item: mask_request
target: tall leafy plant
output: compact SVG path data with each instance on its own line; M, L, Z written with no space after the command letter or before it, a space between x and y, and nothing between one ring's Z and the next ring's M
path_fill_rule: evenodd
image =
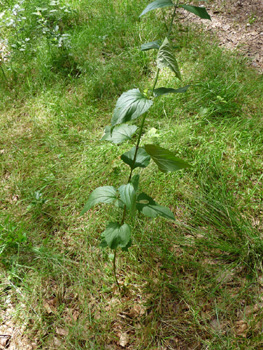
M187 90L189 86L185 86L180 88L160 87L156 88L158 81L160 71L164 68L170 69L180 81L181 75L179 67L173 51L172 46L168 39L171 31L177 9L180 7L205 19L211 19L205 8L182 4L178 1L174 3L170 0L156 0L148 5L141 14L140 17L146 14L150 11L166 7L173 7L170 24L167 35L162 42L156 41L146 43L141 46L142 51L153 49L158 50L157 54L156 63L157 69L155 78L151 89L146 92L142 92L138 89L132 89L123 93L117 101L111 121L111 125L106 126L104 135L102 139L117 144L124 142L131 139L133 135L137 132L137 140L134 146L129 150L121 155L121 160L128 166L129 170L128 178L126 183L117 188L113 186L104 186L96 188L90 195L88 200L83 209L81 214L84 214L94 206L100 203L112 204L118 207L121 211L118 220L108 223L105 230L101 236L101 246L110 248L114 251L113 266L116 282L120 290L116 272L116 254L118 247L125 251L131 246L132 238L132 228L127 222L127 215L133 218L139 212L148 217L153 218L160 216L170 220L175 220L174 215L169 208L159 205L154 199L144 192L139 192L139 184L140 176L137 171L137 168L146 168L149 164L151 160L155 163L160 171L166 173L171 172L190 167L188 163L178 157L171 151L154 144L147 144L141 145L141 140L148 111L153 108L154 103L156 99L166 94L183 93ZM141 117L141 122L139 128L132 123Z

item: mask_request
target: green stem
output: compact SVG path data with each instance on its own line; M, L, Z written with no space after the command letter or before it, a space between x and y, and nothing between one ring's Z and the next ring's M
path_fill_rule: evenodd
M127 183L130 183L132 176L137 155L139 147L142 134L143 128L145 121L147 113L145 113L142 120L141 124L137 141L136 145L135 152L132 164L131 169ZM152 95L154 90L158 80L160 70L158 67L155 80L153 86L152 91ZM126 204L125 206L124 204L123 214L121 222L121 225L125 224L124 223L127 210Z
M8 80L4 70L0 62L0 66L4 77L7 82L8 82Z
M172 28L174 19L176 15L176 11L178 7L179 3L179 0L177 0L177 2L174 7L174 11L172 16L169 28L167 35L168 39L169 38Z
M166 20L165 17L163 10L162 12L163 18L165 27L167 31L167 33L169 29L165 21Z
M114 253L113 264L113 269L116 282L117 285L120 293L121 293L121 288L118 281L116 271L116 255L117 249L114 249Z
M157 83L159 77L160 69L159 67L157 70L156 76L152 90L152 95L153 93L153 92Z
M132 176L134 168L139 147L143 129L147 113L145 113L142 119L142 120L137 141L135 148L135 152L129 176L127 183L130 183ZM119 289L119 291L121 291L120 286L117 279L116 270L116 248L114 251L113 268L116 282ZM154 83L152 89L152 96L159 77L160 70L158 67ZM122 226L124 223L127 211L127 207L128 206L124 205L122 218L121 223ZM174 19L177 6L176 4L172 19L168 33L171 31L172 24ZM179 0L177 2L178 5Z
M139 133L136 145L135 152L131 168L129 176L127 183L130 183L132 176L137 155L141 138L144 124L146 117L146 112L143 117L142 122L141 124ZM121 225L125 224L124 223L127 210L126 204L125 206L124 204L123 214L121 222Z
M142 119L142 121L139 132L138 139L136 145L135 153L134 156L132 165L128 181L128 183L131 181L132 175L134 168L134 166L135 164L138 151L141 138L144 124L146 117L147 114L145 113Z
M146 117L147 114L145 113L142 119L142 120L137 141L135 148L134 158L133 159L129 176L127 183L130 183L132 176L137 155L139 147L143 129ZM169 28L169 30L165 22L168 33L167 32L167 36L168 38L171 32L174 19L176 15L176 11L178 7L179 3L179 0L177 0L176 4L175 4L173 13L170 24ZM116 271L116 249L114 249L113 268L115 278L117 286L118 286L119 292L121 292L121 288L118 281ZM160 70L160 68L158 68L156 74L156 75L152 89L152 95L153 97L153 92L155 88L158 81ZM127 207L128 206L124 205L122 218L121 223L122 226L124 223L127 211Z

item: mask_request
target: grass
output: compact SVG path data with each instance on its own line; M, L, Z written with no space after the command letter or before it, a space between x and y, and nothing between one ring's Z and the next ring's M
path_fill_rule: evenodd
M161 18L152 13L139 22L138 16L148 1L112 2L86 0L82 2L70 1L71 11L60 20L58 25L71 35L71 47L62 49L50 43L47 36L30 37L31 43L27 51L14 51L10 60L2 64L7 80L0 72L1 110L0 129L1 185L0 190L1 304L5 305L6 298L12 298L12 323L23 332L18 341L22 350L22 340L31 339L36 349L120 349L122 340L129 349L253 349L262 347L262 192L262 76L247 67L245 60L218 47L215 38L211 39L197 27L174 29L173 35L178 60L185 84L193 84L186 94L162 98L148 115L143 142L153 141L172 150L192 164L191 169L168 175L158 173L154 164L141 173L143 187L161 204L168 205L176 215L175 223L160 219L148 220L138 217L133 234L133 244L128 254L120 253L117 260L119 281L126 293L120 297L112 273L112 257L110 252L99 249L100 233L104 230L106 220L117 215L114 209L103 206L96 207L83 216L79 215L91 191L99 185L120 185L127 179L127 168L118 157L131 145L116 146L100 141L105 126L109 123L116 100L122 92L135 87L146 88L152 85L154 53L141 53L138 49L142 43L162 37L165 31ZM36 19L31 15L35 2L25 2L25 13L29 18L27 32L18 32L23 40ZM167 72L162 72L160 85L178 87L178 82ZM6 27L4 33L15 40L13 32Z

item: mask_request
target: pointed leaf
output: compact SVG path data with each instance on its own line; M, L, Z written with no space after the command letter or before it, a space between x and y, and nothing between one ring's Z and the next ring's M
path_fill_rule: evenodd
M101 140L106 140L112 142L116 144L119 144L127 140L130 140L132 136L135 132L137 129L137 127L133 125L123 124L121 125L113 128L110 126L106 126L105 131L105 133Z
M139 148L137 153L135 163L134 161L134 157L136 148L134 146L131 150L125 153L121 156L121 159L133 169L140 167L144 168L147 167L150 161L150 157L148 153L146 152L144 148Z
M145 147L146 151L157 165L160 171L164 172L165 173L171 171L176 171L181 169L190 167L190 165L184 161L176 157L175 156L172 152L163 148L152 144L145 145Z
M163 87L159 88L153 90L154 96L157 97L171 93L183 93L187 91L190 85L188 85L186 86L181 88L175 89L171 88L167 88Z
M136 195L135 190L132 184L130 183L126 184L128 185L123 185L119 187L120 198L122 202L126 205L127 208L132 210L134 207L136 199Z
M126 224L121 225L118 223L116 223L110 222L105 231L104 231L101 236L102 240L101 245L103 247L109 246L111 249L115 249L119 247L120 247L124 249L129 247L131 242L131 231L130 226Z
M139 89L132 89L122 94L117 101L116 105L111 122L112 126L135 119L146 112L150 108L153 103L154 102L148 99L141 93Z
M152 10L164 7L170 6L174 6L173 2L170 0L156 0L148 5L143 11L140 15L139 17L143 16L143 15Z
M141 51L145 51L153 49L159 49L161 44L159 40L155 41L147 43L141 45Z
M158 205L151 197L144 193L142 193L138 196L136 206L137 210L141 212L145 215L149 217L154 218L158 216L160 216L164 217L168 219L175 220L175 218L173 214L170 210L171 209Z
M179 68L171 46L167 38L165 38L158 52L157 59L157 67L161 69L167 67L171 69L175 74L177 78L181 79L181 76Z
M116 189L112 186L102 186L104 187L99 187L94 190L91 194L81 213L81 215L82 215L87 212L90 208L99 203L106 203L108 204L114 202L117 198L117 194Z
M210 15L209 15L204 7L199 7L188 5L182 5L184 4L178 6L181 7L190 12L198 16L203 19L207 19L211 20L211 19Z

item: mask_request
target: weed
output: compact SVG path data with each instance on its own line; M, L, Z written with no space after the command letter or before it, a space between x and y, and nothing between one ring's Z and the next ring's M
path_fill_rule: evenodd
M141 213L148 217L153 218L161 216L167 219L175 220L174 216L169 208L158 205L153 198L143 192L139 194L139 174L134 175L133 172L135 168L146 168L149 164L151 159L155 162L161 172L166 173L171 172L190 167L190 165L177 157L170 151L154 144L145 144L144 147L140 147L140 143L142 136L147 112L153 104L154 99L164 95L171 94L182 93L186 92L189 86L182 87L177 89L164 87L156 88L160 72L163 68L169 68L175 75L177 79L181 80L181 74L176 59L173 54L172 47L167 37L169 37L171 32L177 9L181 7L188 11L193 13L204 19L210 19L210 17L204 8L176 3L169 0L163 1L155 1L147 6L140 15L140 17L151 11L165 7L173 7L173 10L168 29L167 36L162 43L155 41L144 44L140 47L142 51L146 51L154 49L158 49L157 60L157 69L152 88L141 93L140 89L133 89L123 93L117 101L111 122L111 126L107 126L102 140L106 140L118 144L131 139L137 130L137 125L123 124L134 120L143 115L135 147L121 156L121 160L130 167L130 171L126 185L122 185L117 189L112 186L105 186L95 189L90 196L82 212L83 215L94 206L100 203L114 204L123 210L123 213L118 221L110 222L101 236L102 238L101 247L109 247L114 250L113 265L113 269L115 277L119 290L121 290L117 277L116 270L116 256L117 248L121 248L126 252L131 245L131 226L125 222L129 210L132 222L134 222L136 209Z
M18 250L19 252L20 245L23 245L27 240L26 232L24 231L23 227L19 227L7 217L1 225L0 223L0 255L1 257L7 254L10 254L10 251L15 251L15 254Z

